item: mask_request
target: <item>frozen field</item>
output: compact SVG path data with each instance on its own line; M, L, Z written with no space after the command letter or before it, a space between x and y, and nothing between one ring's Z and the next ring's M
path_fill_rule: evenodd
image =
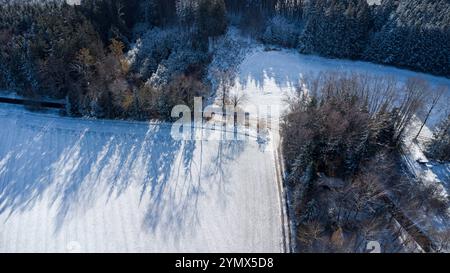
M263 47L258 47L248 54L239 67L238 77L233 92L245 92L248 96L248 100L244 106L245 109L251 112L257 104L260 108L259 112L273 120L279 118L287 106L287 101L301 82L303 78L316 75L322 72L333 72L354 73L371 76L384 77L394 77L400 86L410 78L420 78L426 81L432 86L445 86L449 89L441 98L422 132L421 137L432 138L432 131L428 128L433 128L438 122L450 112L450 79L374 64L363 62L327 59L322 57L302 55L292 50L283 50L265 51ZM406 163L410 165L412 171L416 171L425 183L437 183L443 185L444 192L450 190L450 164L434 164L432 168L425 168L415 161L420 158L426 158L417 145L407 138L405 147L406 153L405 157ZM448 228L448 224L443 222L441 218L437 218L424 213L426 220L422 222L441 228ZM421 124L418 119L410 128L415 137ZM266 106L270 106L272 111L270 114ZM419 118L424 113L418 113Z
M426 80L433 86L443 85L450 88L450 79L430 75L366 62L331 59L315 56L298 54L295 50L264 51L264 47L260 46L253 50L247 56L240 65L238 78L234 87L235 92L244 92L248 95L248 99L245 108L251 112L257 105L262 116L277 118L286 108L286 101L299 84L303 78L316 75L319 73L328 71L333 72L354 73L372 76L381 76L393 77L400 83L404 82L408 79L417 77ZM450 90L442 98L430 123L434 123L442 117L450 108L447 103L450 101ZM270 110L265 106L271 106Z
M175 252L179 251L194 252L282 252L283 246L281 216L274 155L271 146L261 148L254 138L239 142L202 141L183 142L172 140L169 126L107 121L93 121L65 118L50 114L40 114L28 112L19 107L0 105L0 252Z

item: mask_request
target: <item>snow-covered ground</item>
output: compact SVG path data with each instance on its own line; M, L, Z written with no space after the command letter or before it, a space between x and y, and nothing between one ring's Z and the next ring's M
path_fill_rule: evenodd
M0 252L179 252L283 252L283 242L280 203L274 154L270 145L262 149L253 137L243 141L197 141L185 142L173 140L170 135L170 126L113 121L94 121L59 117L55 114L30 113L17 106L0 105Z
M450 110L448 103L450 100L450 79L370 63L353 61L328 59L316 56L301 55L294 50L280 50L266 51L262 45L251 51L243 61L240 66L233 92L246 93L248 99L243 108L252 113L258 107L260 118L271 118L272 122L280 117L287 108L287 101L304 78L323 72L333 72L354 73L371 76L381 76L394 77L400 86L410 78L420 78L428 82L432 87L445 86L449 88L444 94L433 112L431 117L421 133L429 138L433 134L429 128L434 127ZM405 161L412 166L411 169L417 171L416 175L421 178L427 183L435 183L443 185L442 189L445 196L450 189L450 164L440 164L434 163L430 168L419 165L415 160L425 157L419 147L408 138L405 146L406 150ZM442 229L442 219L437 217L431 217L423 223L430 223ZM420 124L418 119L412 129L416 135ZM280 145L275 133L274 145Z
M259 106L263 116L268 113L267 106L272 106L272 118L277 113L274 109L280 109L281 113L286 107L286 101L299 84L301 84L301 80L309 76L313 76L319 73L328 71L333 72L354 73L372 76L381 76L394 77L400 84L411 78L420 78L426 80L433 86L438 86L442 85L450 88L450 79L443 78L430 75L366 62L330 59L315 56L298 54L295 50L282 50L267 51L261 46L252 51L243 61L240 66L239 73L233 92L243 92L247 94L248 100L244 108L251 110L255 108L255 105ZM442 98L430 122L431 123L437 122L441 116L446 112L442 110L448 109L448 103L450 100L450 90Z
M242 252L283 252L282 214L277 171L279 158L275 156L279 143L276 131L269 145L261 145L253 136L245 141L175 141L170 137L170 126L112 121L92 121L59 117L55 114L30 113L19 107L0 105L0 252L48 252L52 251L111 252L195 251ZM233 91L247 93L248 100L242 107L251 111L255 105L261 107L262 116L267 113L267 106L272 107L271 118L278 118L287 104L285 100L295 89L302 78L312 73L331 71L353 72L365 74L395 76L401 83L411 77L420 77L435 85L450 85L450 80L432 76L369 63L327 59L319 57L302 55L292 50L267 51L257 45L245 57L239 67ZM447 92L437 109L446 108L450 97ZM437 110L434 115L438 117L443 111Z
M279 118L287 106L287 101L304 79L322 72L331 72L354 73L371 76L380 76L393 77L401 85L411 78L419 78L425 80L433 87L444 86L448 88L438 103L422 132L421 139L430 139L432 135L431 127L435 126L450 110L450 79L401 69L364 62L332 59L328 59L316 56L298 54L295 50L278 50L266 51L262 45L250 52L240 65L237 80L232 92L246 93L248 99L243 108L251 112L258 106L261 117ZM421 176L425 175L428 182L434 182L450 184L448 180L450 176L448 164L434 164L432 168L427 169ZM422 168L416 160L425 157L419 147L410 141L416 134L421 125L418 119L410 129L412 138L408 138L406 147L411 160L417 168ZM272 107L272 112L268 113L268 107Z

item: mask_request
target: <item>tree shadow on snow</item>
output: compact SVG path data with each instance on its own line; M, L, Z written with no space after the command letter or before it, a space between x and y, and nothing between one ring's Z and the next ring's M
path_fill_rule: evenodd
M227 177L226 163L243 150L243 143L217 142L217 155L213 158L202 150L207 141L178 141L171 138L168 126L162 125L136 126L135 130L118 126L114 128L98 126L96 122L74 122L75 126L68 125L60 120L46 122L44 117L40 122L18 120L9 134L1 133L0 160L0 215L7 214L6 221L13 215L32 210L39 201L48 201L50 211L54 212L55 234L59 232L66 224L77 216L83 215L92 207L103 201L106 207L113 200L120 197L129 190L138 188L139 194L135 194L141 205L147 206L142 227L145 231L164 234L171 234L176 239L186 232L194 232L199 220L197 207L200 199L210 189L218 189L221 193L220 201L226 203L226 191ZM213 176L213 181L202 178Z
M174 161L174 168L170 185L157 184L151 196L153 206L148 207L145 218L144 224L150 231L155 232L159 229L158 235L167 240L169 236L177 242L182 236L187 234L194 235L199 224L198 205L201 198L208 194L213 194L215 202L221 202L221 204L226 204L228 195L226 191L227 186L230 181L228 163L235 158L243 151L244 145L244 141L215 141L187 141L182 143L181 152ZM217 148L214 153L207 152L204 146L208 146L210 150L212 145Z

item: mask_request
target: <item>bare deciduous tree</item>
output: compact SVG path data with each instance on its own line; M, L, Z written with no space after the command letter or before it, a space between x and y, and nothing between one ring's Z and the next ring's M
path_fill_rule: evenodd
M430 87L428 83L422 79L416 78L410 78L406 83L403 89L403 98L401 99L401 103L396 112L395 119L395 123L396 131L395 138L398 143L403 137L405 131L410 122L413 117L423 106L427 95L430 91Z
M248 101L248 97L246 93L239 91L238 92L237 90L230 93L229 100L234 109L238 109L240 107Z
M217 97L219 103L222 108L223 113L225 114L226 110L226 106L230 103L230 95L231 89L234 85L235 80L235 76L233 72L231 70L227 70L225 71L218 71L214 72L215 75L218 80L218 84Z
M437 105L444 93L448 91L447 87L441 86L434 91L430 98L429 103L429 108L424 119L420 128L415 138L415 140L417 140L421 133L424 127L427 123L433 111Z

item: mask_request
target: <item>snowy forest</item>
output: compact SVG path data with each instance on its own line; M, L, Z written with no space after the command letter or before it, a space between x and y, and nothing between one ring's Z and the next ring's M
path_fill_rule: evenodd
M402 233L401 228L395 227L393 219L404 213L411 219L418 219L421 213L446 216L449 208L448 198L442 195L439 186L435 184L425 184L422 177L412 175L402 159L404 142L408 142L408 127L411 127L415 114L423 108L429 108L427 96L440 91L433 92L427 83L418 79L411 79L404 85L404 96L400 98L400 105L397 105L395 81L385 78L369 78L363 75L352 75L326 74L312 79L303 87L299 89L296 99L290 102L290 111L286 116L282 128L284 154L288 169L288 184L292 187L295 219L298 219L298 249L303 252L364 252L365 242L373 240L381 243L387 252L407 252L416 247L410 243L417 240L422 247L438 250L446 249L450 240L450 231L438 231L433 227L427 227L428 232L435 234L434 241L422 240L419 230L408 231L413 237L399 242L396 237ZM448 120L444 120L429 148L429 158L437 157L444 161L448 154ZM314 95L306 97L305 89Z
M337 60L358 61L410 70L446 80L450 78L450 2L446 0L381 0L377 5L364 0L80 0L75 4L60 0L0 0L0 88L32 100L55 100L64 102L64 115L75 118L170 122L173 107L180 104L193 106L195 97L209 98L219 96L223 107L228 103L236 108L249 97L230 94L237 68L242 58L238 41L226 39L230 30L237 30L246 40L240 42L257 41L268 52L291 50L298 54ZM418 175L412 174L404 160L405 144L422 145L424 156L440 165L450 162L450 111L443 113L426 142L419 142L439 103L445 102L448 89L430 84L420 78L408 78L402 86L389 77L338 73L319 73L305 78L303 84L295 83L295 94L286 102L287 110L283 113L280 131L282 159L278 159L285 168L288 210L292 218L293 252L365 252L368 240L382 243L385 252L408 252L418 250L442 252L450 250L450 229L437 229L426 221L428 236L411 222L420 222L425 214L448 219L449 199L442 196L440 187L424 183ZM258 134L259 149L265 145ZM421 128L412 133L410 127ZM430 163L419 160L422 165Z

